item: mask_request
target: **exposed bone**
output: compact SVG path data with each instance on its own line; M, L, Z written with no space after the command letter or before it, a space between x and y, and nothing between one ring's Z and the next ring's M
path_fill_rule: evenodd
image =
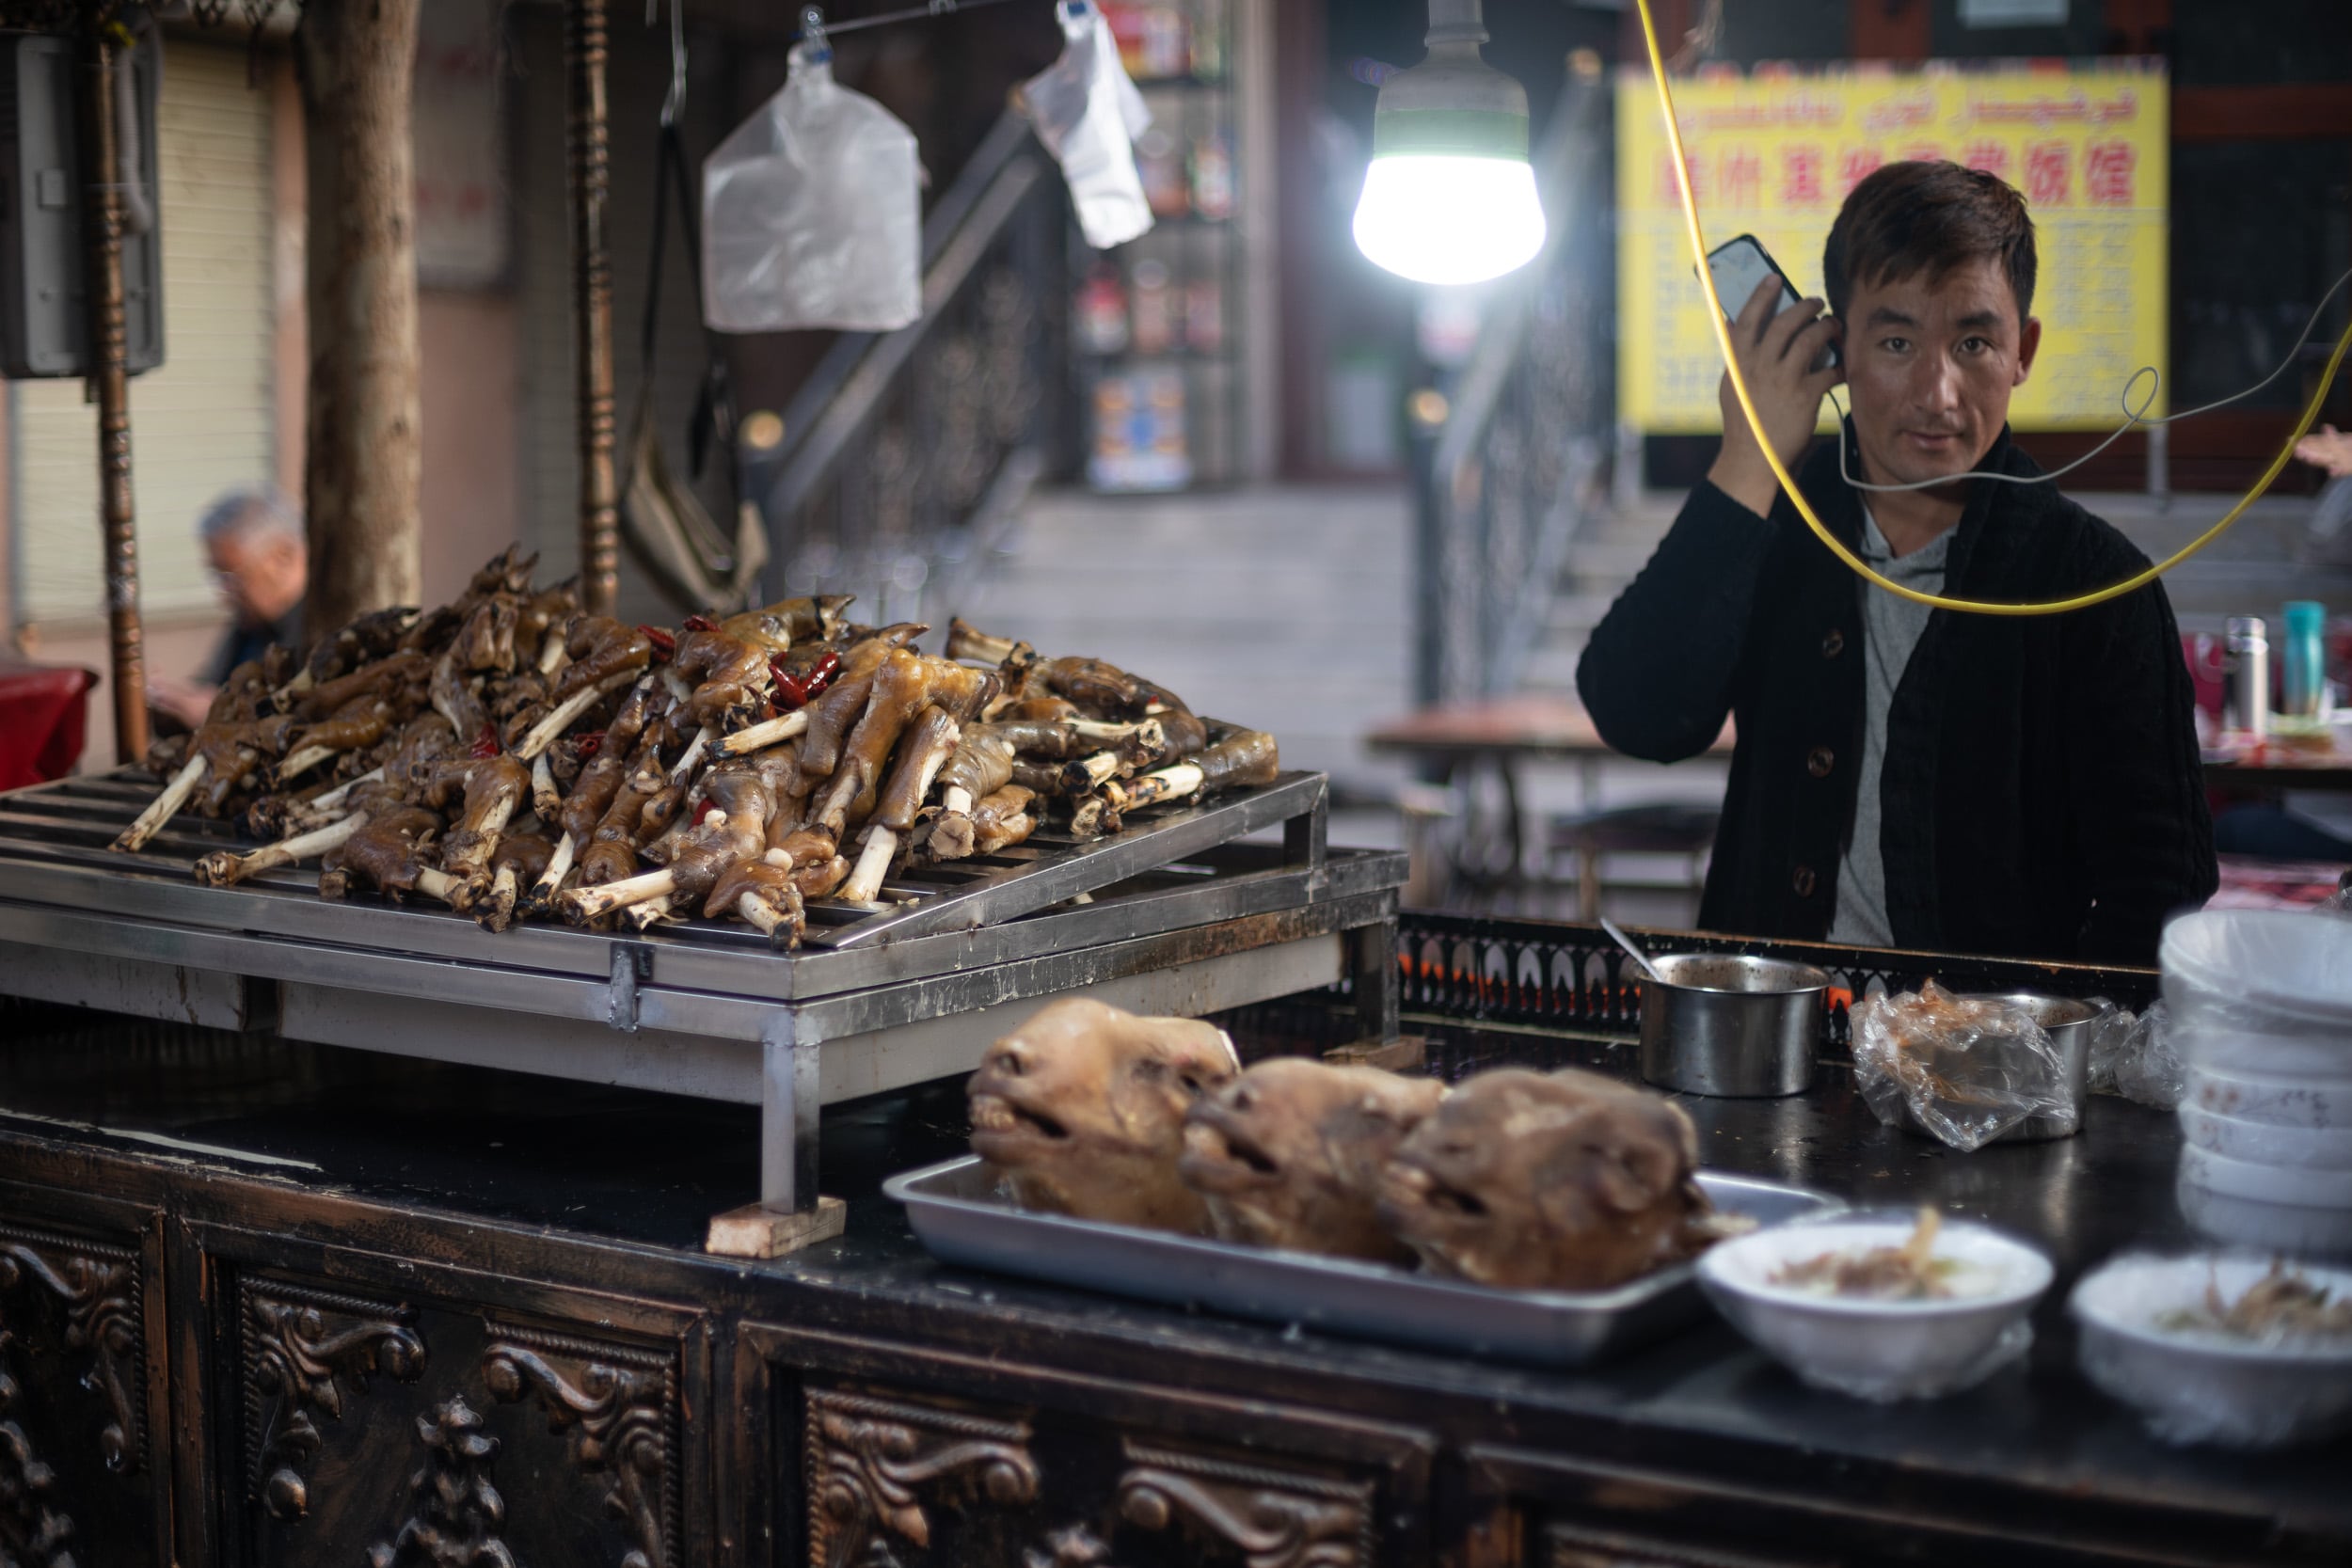
M712 752L716 757L723 759L745 756L777 743L796 737L808 729L809 712L803 707L770 720L750 725L716 742Z
M1115 781L1104 786L1111 800L1122 813L1151 805L1186 798L1200 791L1206 779L1201 768L1192 763L1180 763L1123 783Z
M553 900L574 863L577 848L573 835L567 832L559 836L554 853L546 870L533 885L530 896L533 907L544 907Z
M941 804L944 816L967 816L975 803L970 792L959 786L951 785L943 792Z
M663 895L629 907L625 912L625 916L639 931L648 929L657 923L675 918L670 895Z
M713 740L716 733L712 725L707 723L702 725L678 761L672 768L669 776L673 783L682 782L689 776Z
M276 769L277 780L282 784L321 763L340 754L339 749L326 746L313 745L305 747L284 759Z
M550 626L546 635L537 662L537 667L541 673L551 677L559 672L566 661L567 626Z
M118 851L135 852L141 848L187 800L205 778L209 766L207 756L199 752L190 756L149 807L111 843L110 847Z
M421 867L416 874L415 891L456 908L463 909L468 886L463 879L431 867Z
M222 850L203 857L195 866L197 881L205 886L229 886L275 866L292 864L342 845L367 823L366 813L357 813L340 822L271 844L244 856Z
M764 901L755 893L747 891L739 895L736 902L736 912L764 934L772 934L785 920L785 915Z
M1065 764L1061 772L1061 786L1065 793L1073 795L1084 794L1119 776L1124 765L1119 752L1105 751Z
M631 670L617 673L575 693L553 708L526 735L514 751L516 757L525 761L535 759L580 716L601 699L631 684L641 677L638 671Z
M543 751L533 759L532 776L533 808L544 820L553 822L560 809L562 797L556 785L548 753Z
M612 911L667 895L675 886L675 873L667 867L593 887L575 888L561 895L558 899L567 918L582 924Z
M341 806L344 800L360 785L382 781L385 777L385 769L380 766L343 784L308 802L307 809L313 812L332 811Z
M861 854L850 878L840 888L838 897L853 902L872 902L879 893L899 845L899 835L891 829L876 824L868 829Z
M517 899L518 880L515 866L508 864L500 867L487 892L475 901L471 911L478 923L492 931L502 931L510 922Z
M1076 736L1087 740L1104 743L1139 741L1148 749L1157 751L1164 743L1164 728L1157 719L1147 718L1131 723L1103 721L1079 719L1063 721Z

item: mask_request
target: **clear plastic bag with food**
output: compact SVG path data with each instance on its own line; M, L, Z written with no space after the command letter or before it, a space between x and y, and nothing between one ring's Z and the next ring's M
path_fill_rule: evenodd
M1057 9L1065 39L1064 53L1051 68L1025 82L1021 89L1039 139L1061 165L1082 232L1090 246L1104 250L1134 239L1152 229L1153 220L1136 163L1133 142L1152 123L1149 111L1121 63L1118 44L1099 8L1083 0L1063 0Z
M2022 1006L1991 998L1960 998L1930 981L1917 992L1871 996L1854 1005L1851 1016L1853 1056L1859 1089L1876 1115L1888 1125L1911 1124L1954 1148L1971 1152L2032 1117L2072 1114L2075 1107L2063 1064L2049 1036Z
M787 84L722 143L704 165L705 320L716 331L739 333L819 327L872 331L893 330L915 320L921 309L921 174L914 135L877 102L834 83L830 47L812 40L792 49Z
M2176 1110L2185 1090L2184 1068L2172 1045L2169 1013L2161 1000L2136 1017L2127 1010L2117 1010L2094 1022L2090 1050L2090 1080L2092 1089L2116 1094L2154 1109Z

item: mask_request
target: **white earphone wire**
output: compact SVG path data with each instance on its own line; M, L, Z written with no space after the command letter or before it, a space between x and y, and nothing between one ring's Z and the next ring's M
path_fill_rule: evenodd
M2346 271L2323 294L2309 320L2277 368L2263 379L2234 394L2199 407L2154 419L2143 417L2160 390L2160 374L2153 366L2141 366L2126 383L2120 400L2126 421L2082 456L2055 470L2031 477L1988 472L1903 483L1876 483L1859 480L1851 473L1845 434L1846 407L1837 402L1834 389L1827 395L1839 415L1837 429L1840 474L1849 486L1859 490L1883 493L1904 492L1942 487L1963 478L2021 484L2053 483L2090 461L2135 427L2165 425L2202 415L2248 398L2276 381L2293 366L2303 345L2311 340L2328 304L2352 277L2352 270ZM2131 391L2146 376L2154 383L2136 410L2130 403Z

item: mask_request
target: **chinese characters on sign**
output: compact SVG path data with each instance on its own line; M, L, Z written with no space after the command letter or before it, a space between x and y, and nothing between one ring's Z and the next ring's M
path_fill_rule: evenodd
M2045 329L2035 372L2012 404L2018 429L2099 428L2121 422L2123 387L2142 365L2165 368L2169 94L2162 61L2106 60L1899 72L1880 67L1713 73L1676 85L1689 178L1709 246L1753 232L1804 293L1821 293L1821 248L1839 204L1857 182L1887 161L1947 158L1999 175L2026 195L2037 230L2040 275L2032 309ZM1716 432L1721 360L1685 237L1675 167L1646 70L1622 72L1617 96L1620 417L1638 429L1659 433Z

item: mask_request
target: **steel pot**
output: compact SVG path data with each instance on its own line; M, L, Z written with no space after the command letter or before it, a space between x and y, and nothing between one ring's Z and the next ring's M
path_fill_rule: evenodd
M1640 1066L1644 1079L1661 1087L1713 1097L1786 1097L1807 1089L1823 1033L1828 974L1810 965L1741 955L1681 954L1650 960L1662 980L1642 979Z
M1998 1002L2022 1008L2048 1036L2058 1054L2071 1103L2070 1111L2028 1117L1990 1142L2044 1141L2074 1136L2080 1130L2081 1109L2087 1091L2088 1055L2090 1024L2099 1013L2095 1007L2079 1000L2026 992L1965 996L1963 1000ZM1901 1124L1910 1132L1929 1136L1926 1129L1918 1124L1906 1102Z

